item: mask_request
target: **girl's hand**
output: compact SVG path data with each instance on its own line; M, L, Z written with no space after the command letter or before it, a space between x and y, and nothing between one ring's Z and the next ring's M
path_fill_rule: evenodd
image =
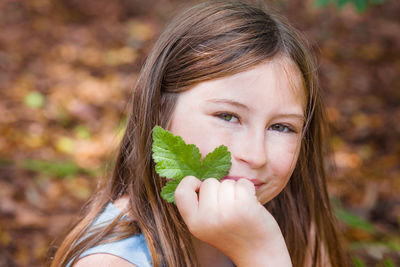
M181 181L175 192L175 200L179 211L190 231L197 238L213 246L230 258L238 266L291 266L291 260L279 226L273 217L257 200L254 184L244 178L236 182L232 180L225 180L221 182L211 177L202 182L193 176L188 176Z

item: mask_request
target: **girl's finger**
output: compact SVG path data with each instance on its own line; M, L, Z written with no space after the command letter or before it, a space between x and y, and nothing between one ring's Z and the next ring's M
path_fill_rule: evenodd
M199 193L199 208L204 211L209 212L211 212L215 210L217 206L218 200L218 193L219 185L220 185L219 181L214 178L208 178L202 182Z
M235 198L235 181L231 180L225 180L223 181L222 181L219 188L218 199L218 203L223 206L227 203L231 203Z
M255 197L256 195L255 188L254 184L250 181L246 179L240 179L236 182L235 187L235 199L239 200L243 200Z
M201 182L199 179L193 176L187 176L181 181L175 191L174 195L176 204L179 211L183 219L186 221L191 217L197 213L199 202L198 204L198 199L197 192L200 188Z

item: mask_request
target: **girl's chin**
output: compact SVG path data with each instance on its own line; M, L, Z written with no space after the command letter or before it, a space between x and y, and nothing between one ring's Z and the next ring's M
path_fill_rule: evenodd
M257 192L256 193L257 198L260 203L260 204L264 205L271 201L276 195L272 195L265 192L261 194Z

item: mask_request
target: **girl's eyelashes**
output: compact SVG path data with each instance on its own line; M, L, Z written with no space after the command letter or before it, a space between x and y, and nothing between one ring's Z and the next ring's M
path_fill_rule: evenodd
M238 116L231 113L225 112L220 112L222 113L217 113L215 116L223 120L228 122L235 123L239 122L239 120Z
M221 112L215 114L216 117L224 121L231 123L236 123L240 122L239 116L234 114L230 112ZM271 130L283 133L297 133L297 131L292 127L291 126L279 123L276 123L269 127Z
M270 129L274 130L275 131L286 133L296 133L296 132L292 127L282 124L275 124L271 126L270 125Z

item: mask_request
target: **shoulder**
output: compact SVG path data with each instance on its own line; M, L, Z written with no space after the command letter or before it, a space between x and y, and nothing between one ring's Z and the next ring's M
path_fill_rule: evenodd
M79 256L79 259L74 266L82 267L91 266L101 267L110 266L151 266L151 255L150 255L146 240L142 233L137 233L130 236L117 240L109 242L104 242L87 249ZM127 201L126 199L119 199L113 203L109 203L105 210L98 217L94 225L106 225L111 220L112 220L122 212L126 215Z
M128 216L130 219L135 220L134 216L133 215L129 210L129 196L127 195L125 195L117 199L113 202L113 205L119 210Z
M103 253L99 253L97 254L93 254L82 258L72 267L89 267L93 266L100 267L108 267L112 266L127 267L133 267L137 266L117 256L109 254Z
M113 205L117 207L119 210L124 211L128 209L129 201L129 196L127 195L125 195L117 199L113 202Z
M89 261L86 265L74 265L79 267L86 266L94 266L98 267L109 266L120 266L118 261L122 261L122 263L126 263L126 265L120 265L123 266L140 266L147 267L151 266L151 256L147 244L145 237L141 233L126 238L111 242L104 243L90 248L86 250L82 253L80 257L79 262L84 261L82 262ZM95 264L99 263L98 266Z

